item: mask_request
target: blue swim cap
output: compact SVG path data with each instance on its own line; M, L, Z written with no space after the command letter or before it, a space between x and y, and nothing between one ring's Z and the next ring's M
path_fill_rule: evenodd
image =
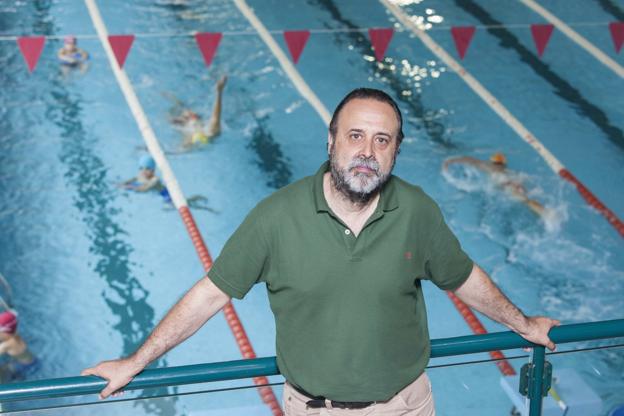
M140 158L139 163L139 167L140 169L144 169L155 170L156 164L153 158L149 155L144 155Z

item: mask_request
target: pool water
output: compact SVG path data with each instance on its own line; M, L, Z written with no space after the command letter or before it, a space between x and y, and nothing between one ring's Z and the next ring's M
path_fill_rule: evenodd
M129 193L116 184L135 175L144 144L111 70L83 3L61 0L0 3L0 78L0 270L11 283L20 317L20 332L42 363L35 379L72 376L98 361L132 353L176 300L204 273L178 214L157 195ZM537 155L479 97L407 30L401 28L380 2L314 0L291 2L248 0L268 30L324 29L312 34L296 68L330 112L345 93L360 85L384 89L397 100L404 114L406 135L394 173L420 186L436 200L468 253L527 314L546 314L570 323L620 318L624 305L624 247L622 237ZM185 195L204 195L211 210L192 210L205 241L214 257L253 205L276 189L314 172L326 157L326 127L311 106L301 97L268 48L233 3L226 1L143 1L103 1L98 4L110 34L138 34L124 67L162 147L175 151L182 137L168 121L172 93L207 119L214 99L214 83L223 73L229 76L224 94L222 135L201 150L168 157ZM478 29L462 64L521 121L554 155L621 219L624 214L624 100L622 80L555 29L542 59L537 57L528 25L545 21L520 3L485 1L401 1L403 12L431 23L430 37L456 57L449 26L477 25ZM497 383L500 377L494 364L431 371L439 414L507 415L512 405ZM502 150L532 196L545 204L553 214L543 221L471 169L442 172L441 165L448 158L464 154L483 159ZM139 401L132 405L132 414L200 414L269 413L254 390L235 393ZM623 66L623 54L615 54L606 25L622 18L624 7L606 0L570 7L567 1L553 0L540 2ZM560 365L574 368L605 402L600 415L624 400L624 355L620 349L568 356ZM167 366L240 359L240 353L222 315L217 315L194 336L154 365ZM264 287L257 285L243 301L234 302L258 356L274 356L274 326ZM444 293L425 284L431 336L437 338L471 333ZM54 56L66 34L77 34L80 46L91 54L88 71L63 74ZM30 75L11 36L50 35L35 71ZM383 63L376 64L364 28L397 27ZM212 65L206 69L191 31L225 32ZM96 406L88 412L105 414L115 407ZM505 330L502 326L484 319L488 331ZM280 46L287 49L281 35L273 33ZM162 389L151 394L179 391Z

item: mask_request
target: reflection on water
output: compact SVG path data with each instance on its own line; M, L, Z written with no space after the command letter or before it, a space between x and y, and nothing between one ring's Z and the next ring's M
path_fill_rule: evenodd
M268 187L279 188L291 183L292 173L289 166L288 160L284 155L278 143L273 139L271 131L267 128L266 124L267 116L255 119L258 124L253 130L251 140L248 146L255 151L258 157L257 164L267 175L266 183Z

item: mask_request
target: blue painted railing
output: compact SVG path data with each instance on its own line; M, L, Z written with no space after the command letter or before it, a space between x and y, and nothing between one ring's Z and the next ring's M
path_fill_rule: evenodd
M154 369L148 369L139 374L124 390L130 390L248 378L280 374L274 357L253 359ZM535 370L529 384L530 416L541 416L542 389L542 376L545 354L544 347L534 345L513 332L499 332L489 334L437 339L431 341L431 358L461 355L483 352L529 347L534 347L532 361ZM79 376L62 378L22 382L0 385L0 402L19 401L77 395L96 394L105 387L106 381L93 376ZM567 325L554 328L550 331L550 338L557 344L602 339L624 337L624 319Z

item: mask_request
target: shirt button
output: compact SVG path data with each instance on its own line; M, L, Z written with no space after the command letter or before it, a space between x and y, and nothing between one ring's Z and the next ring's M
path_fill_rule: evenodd
M352 232L348 229L345 229L345 233L346 235L350 235L351 233Z

